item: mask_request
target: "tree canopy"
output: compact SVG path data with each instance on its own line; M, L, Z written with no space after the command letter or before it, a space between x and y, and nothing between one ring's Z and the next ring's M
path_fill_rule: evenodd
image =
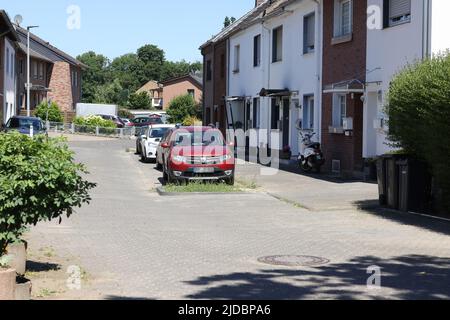
M130 97L142 86L150 80L161 81L171 78L182 76L190 72L198 71L202 69L202 64L198 62L191 63L184 60L178 61L168 61L165 56L165 52L157 46L152 44L148 44L141 47L134 53L129 53L118 57L111 61L106 56L90 51L80 55L76 58L89 67L84 71L82 77L83 102L90 103L101 103L116 104L120 106L126 107L130 105L135 105L137 97L134 95L130 104Z

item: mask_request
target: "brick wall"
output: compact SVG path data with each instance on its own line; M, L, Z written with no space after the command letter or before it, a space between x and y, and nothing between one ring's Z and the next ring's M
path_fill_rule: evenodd
M73 111L73 104L74 102L72 88L71 71L71 67L68 63L64 62L55 62L52 69L51 76L49 84L50 91L48 94L48 98L54 102L58 104L62 111Z
M366 18L367 0L353 0L353 34L351 40L337 44L333 44L334 24L334 0L324 0L324 9L323 78L323 85L325 86L354 79L365 81L366 73ZM353 132L351 136L346 136L342 134L329 134L329 128L332 124L332 106L333 94L323 94L322 138L324 153L327 160L326 169L331 170L332 159L341 161L341 169L344 174L362 170L363 163L362 154L363 104L361 100L361 94L347 95L347 116L353 118L354 126Z

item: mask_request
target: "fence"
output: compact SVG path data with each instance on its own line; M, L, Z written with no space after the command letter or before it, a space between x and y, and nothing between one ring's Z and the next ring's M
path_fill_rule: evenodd
M73 123L66 123L46 122L46 127L48 132L60 133L75 134L89 135L125 139L130 139L143 134L149 127L136 128L138 127L113 128L109 128L88 126L84 126L76 125Z

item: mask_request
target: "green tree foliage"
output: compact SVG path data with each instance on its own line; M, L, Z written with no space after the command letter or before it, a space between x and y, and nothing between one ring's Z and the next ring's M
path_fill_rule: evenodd
M40 118L44 121L49 120L47 121L62 123L64 119L62 114L58 106L55 102L47 103L49 102L42 102L42 103L38 105L35 112L35 116L36 116Z
M224 25L224 29L231 25L232 24L236 21L236 18L235 17L231 17L231 18L227 16L228 17L225 17L223 25Z
M141 92L139 93L134 93L129 96L128 104L128 108L132 110L148 110L152 108L152 102L150 98L146 92Z
M110 66L110 62L107 57L100 54L96 54L92 50L77 57L78 60L89 67L83 71L82 75L83 79L82 84L83 98L83 102L94 102L94 97L97 86L103 86L111 80L111 76L109 66Z
M139 88L150 80L161 81L169 78L181 76L193 71L201 70L202 66L201 62L190 63L183 60L178 62L167 61L163 50L154 45L149 44L139 48L136 53L131 53L118 57L111 62L104 56L93 52L88 52L76 57L82 62L88 66L89 68L83 72L83 102L90 103L101 103L116 104L122 106L126 106L130 95L136 92Z
M0 257L6 253L6 246L21 239L26 226L35 225L42 221L49 221L64 216L69 217L74 213L74 209L90 201L89 191L96 185L87 181L82 177L87 173L83 164L76 164L73 159L73 154L62 139L48 139L43 136L30 137L16 133L0 134Z
M450 169L448 171L450 160L450 55L448 51L447 53L408 67L397 75L391 84L388 96L388 104L385 110L389 116L389 125L390 129L389 138L395 145L403 148L409 153L417 156L430 164L436 179L443 190L447 208L450 208Z
M183 123L185 119L189 117L196 117L199 111L199 107L191 95L183 95L177 97L172 100L167 111L168 116L171 123Z

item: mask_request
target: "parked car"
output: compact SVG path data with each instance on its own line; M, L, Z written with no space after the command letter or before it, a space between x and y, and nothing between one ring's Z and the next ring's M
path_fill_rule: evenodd
M149 117L138 117L134 119L131 120L129 126L140 127L147 127L151 125L154 125L163 124L163 122L159 116L153 116Z
M156 157L157 149L162 139L169 130L174 128L174 125L153 125L148 128L145 134L141 138L141 158L143 162L155 161Z
M104 119L105 120L113 121L116 124L117 128L123 128L125 127L125 123L119 117L111 115L97 115L100 117Z
M120 119L124 124L126 126L131 122L130 119L124 118L120 118Z
M40 118L32 117L15 116L10 118L6 124L2 126L3 131L7 132L16 131L20 132L20 133L29 135L32 127L33 127L33 134L46 134L46 128L44 124Z
M163 176L166 183L174 183L194 181L223 181L230 185L234 185L235 179L235 162L234 153L231 147L227 145L221 131L213 127L185 127L172 130L166 135L161 143L163 168Z

